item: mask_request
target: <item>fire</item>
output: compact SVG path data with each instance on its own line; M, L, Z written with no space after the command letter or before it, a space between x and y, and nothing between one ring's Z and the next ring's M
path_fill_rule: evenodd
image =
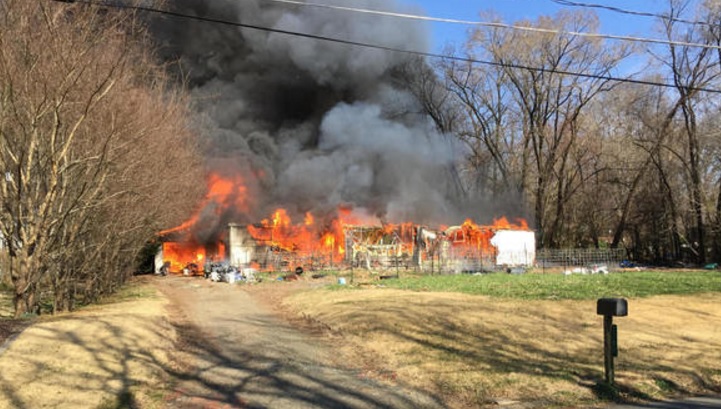
M198 222L202 211L213 208L215 213L219 214L225 209L233 207L244 212L249 212L249 205L247 199L247 189L241 176L237 175L230 177L224 177L216 173L212 173L207 177L208 191L194 214L186 221L180 225L173 228L161 231L159 234L164 235L177 232L182 232L193 228Z
M498 219L495 219L492 228L499 230L529 230L528 224L527 224L526 220L520 218L516 220L517 224L513 224L509 223L506 217L502 217Z
M170 271L177 272L182 271L188 263L193 262L199 263L206 258L206 252L205 248L194 243L170 242L163 243L163 260L170 263Z
M321 239L322 242L326 248L330 248L330 249L334 248L335 244L335 238L332 234L328 233L325 233Z
M341 261L344 250L340 244L344 242L342 228L338 228L338 223L334 220L327 224L318 223L311 213L307 212L302 223L294 224L286 209L278 208L269 218L262 220L259 225L251 225L247 227L249 233L257 242L265 244L280 251L299 252L309 254L330 255L335 262Z
M279 255L286 254L298 254L333 265L375 255L382 254L395 260L396 264L413 256L422 261L445 249L452 249L463 256L492 255L494 250L490 242L498 230L529 230L527 222L519 218L513 224L505 217L498 218L490 225L479 225L469 218L460 225L450 227L440 226L434 229L411 222L397 223L386 223L364 209L355 209L349 206L340 206L334 214L314 214L310 211L296 215L283 208L278 208L259 223L246 226L247 232L258 246ZM207 177L208 191L195 213L179 226L159 232L165 239L163 245L163 261L171 263L171 271L180 271L191 262L201 266L207 261L229 260L223 237L217 237L215 243L199 243L192 237L193 230L201 221L201 215L215 214L220 216L232 208L236 214L250 214L249 194L242 178L237 175L228 177L213 172ZM261 261L251 259L247 262L252 268L260 269L267 264L267 256Z
M173 228L167 229L160 232L159 231L159 235L163 236L172 233L184 231L189 229L193 227L197 222L199 218L199 214L194 214L191 218L184 222L180 225Z
M477 224L470 219L466 219L461 226L448 228L446 231L449 235L449 239L454 247L460 247L488 254L493 253L495 250L490 241L498 230L529 230L527 222L523 219L517 219L517 224L511 224L505 216L494 220L493 224L484 226Z
M384 223L365 212L357 212L348 207L340 207L334 217L318 217L307 211L301 221L295 222L284 208L279 208L259 224L247 226L248 233L260 244L268 246L277 251L328 257L335 263L343 261L346 255L346 228L365 228L364 239L376 246L392 246L396 255L413 254L419 239L417 235L419 226L413 222L399 223ZM436 236L448 241L452 247L472 252L490 255L494 251L490 241L498 230L528 230L527 223L520 218L514 225L504 217L494 220L492 225L482 226L469 219L459 226L447 228L443 227Z
M167 241L162 244L163 261L170 263L170 271L180 271L190 263L203 264L208 258L207 250L208 246L197 242L192 236L192 231L200 221L201 213L210 211L219 216L225 209L235 208L245 212L249 212L249 206L247 190L243 178L239 175L225 177L217 173L211 173L207 179L208 191L195 212L190 218L178 226L159 232L160 236L169 237L173 241ZM225 257L225 247L223 243L213 243L211 247L216 249L213 259Z
M272 215L272 228L287 228L291 225L291 220L287 213L287 211L283 209L279 209ZM267 225L267 221L263 221L266 223Z

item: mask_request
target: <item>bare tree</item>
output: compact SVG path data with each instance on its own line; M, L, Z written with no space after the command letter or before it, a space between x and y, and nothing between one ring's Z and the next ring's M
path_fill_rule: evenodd
M708 38L709 44L716 46L716 61L721 66L721 4L715 1L708 0L704 4L705 8L708 12L706 21L710 23L706 28L706 34ZM712 212L713 216L713 233L714 237L713 242L713 254L716 260L721 259L721 172L719 160L712 164L717 176L716 183L716 195L714 208ZM721 152L719 144L719 129L712 129L708 132L712 137L711 151L712 157L721 158ZM716 121L706 121L710 123Z
M477 66L470 62L460 62L450 59L443 62L442 69L446 77L448 90L455 95L467 117L458 128L456 134L465 144L470 151L469 166L477 173L474 187L477 193L496 196L510 189L515 189L521 192L525 190L523 185L524 177L513 174L514 149L522 143L510 123L514 118L509 95L508 80L503 71L495 67ZM521 165L522 172L527 167ZM528 159L524 158L522 163Z
M688 17L691 2L674 0L669 2L669 18L662 19L662 29L671 43L652 52L662 69L645 69L644 77L658 82L671 77L676 92L664 88L614 83L606 79L632 49L612 46L599 40L561 34L524 32L502 28L480 28L473 33L466 46L468 62L450 58L436 67L437 77L429 75L419 94L429 112L454 112L452 131L468 148L466 188L492 197L511 191L518 191L533 210L541 247L601 245L601 236L613 247L625 245L637 256L661 262L690 258L704 263L708 251L709 233L713 233L714 254L721 255L721 164L718 160L718 100L701 88L718 88L721 77L721 53L717 48L682 45L687 42L721 46L721 11L717 2L705 1L692 17L702 23L680 27L678 17ZM585 13L561 13L555 16L515 24L563 31L595 31L598 23L594 15ZM571 72L582 73L584 77L565 74ZM487 65L470 61L485 60Z
M81 278L87 283L99 277L87 277L89 271L101 277L116 275L126 278L132 255L123 253L137 251L159 223L177 221L181 215L161 212L162 203L187 192L191 196L199 184L200 166L189 122L187 104L181 96L165 87L161 68L154 64L143 46L142 36L131 15L116 15L109 11L87 6L7 0L0 3L3 18L0 23L0 164L4 177L0 182L1 198L0 230L7 240L13 286L16 316L36 309L40 287L52 285L57 302L65 303L69 288L76 286ZM187 210L193 204L181 202L172 208Z
M663 89L644 86L629 85L616 89L602 98L594 111L594 116L600 126L597 135L604 144L604 161L607 165L602 177L588 189L595 189L600 200L596 204L605 206L607 214L606 225L611 236L611 247L619 247L622 243L636 255L640 254L638 250L643 248L644 257L652 257L657 260L665 258L667 254L678 255L680 234L677 223L679 211L676 197L677 183L674 178L679 173L673 161L669 160L668 142L674 140L672 133L676 127L670 112L674 112L674 103ZM651 246L652 252L646 251Z
M403 86L411 91L422 105L424 113L432 118L439 132L446 134L455 133L462 118L462 113L452 94L434 66L428 63L424 58L410 58L400 69L399 76Z
M682 119L685 142L684 151L676 154L683 163L688 180L689 200L695 226L694 239L692 246L697 255L698 262L705 263L706 258L705 185L703 180L705 171L702 157L704 149L699 130L699 117L708 105L704 94L699 93L699 88L705 88L718 83L721 76L718 54L710 47L701 47L682 45L672 42L668 45L668 58L662 59L671 73L677 94L677 105ZM685 26L680 30L676 19L686 11L690 4L687 0L670 0L669 5L669 18L663 20L665 32L669 40L682 41L688 43L699 43L712 44L718 28L713 27L714 21L709 21L709 25L697 25L690 28ZM697 18L714 17L713 10L702 8Z
M558 236L567 216L566 207L576 193L584 178L570 162L584 163L585 159L579 156L585 149L578 146L578 141L584 134L580 127L583 111L595 97L612 88L614 84L605 79L628 53L628 49L608 47L598 39L585 38L572 35L515 31L502 28L483 28L475 31L467 47L471 56L492 61L497 68L480 70L472 66L450 67L449 74L455 92L467 108L471 119L466 139L475 138L489 154L502 179L513 181L532 202L540 246L558 246L561 240ZM519 25L566 31L596 31L598 24L596 16L589 13L561 13L553 17L541 17L537 22L518 22ZM579 72L588 76L584 77L563 74L567 72ZM514 165L512 176L508 163Z

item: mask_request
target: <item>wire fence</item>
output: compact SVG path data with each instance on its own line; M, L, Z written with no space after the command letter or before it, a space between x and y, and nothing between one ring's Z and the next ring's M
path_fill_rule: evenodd
M566 272L594 272L594 269L605 267L606 271L613 271L619 268L622 261L627 258L625 249L597 248L576 248L574 249L545 249L537 250L535 265L537 269L545 270L560 269Z
M557 272L589 274L609 272L618 270L627 256L624 249L594 249L576 248L574 249L545 249L504 254L504 260L513 260L513 263L501 262L494 252L470 252L465 249L454 249L433 255L425 260L418 266L420 271L431 274L471 274L501 271L509 273L523 273L531 269L537 272Z
M391 245L384 246L368 246L361 252L354 252L350 255L333 252L289 252L261 246L254 250L254 262L259 269L265 271L292 271L298 267L311 271L327 270L362 269L379 272L411 271L428 274L472 274L498 271L521 273L532 269L538 272L590 273L615 271L619 269L622 261L627 257L625 249L545 249L506 254L504 259L512 258L514 263L499 263L497 251L470 250L462 247L445 249L427 253L422 257L413 254Z

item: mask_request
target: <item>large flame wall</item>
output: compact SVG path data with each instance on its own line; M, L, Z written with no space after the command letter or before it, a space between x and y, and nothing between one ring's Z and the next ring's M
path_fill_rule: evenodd
M359 258L382 253L387 257L413 258L418 264L441 253L459 255L456 257L495 256L497 249L492 242L495 232L503 230L529 230L524 219L512 224L503 216L490 225L479 225L469 219L457 226L429 228L410 221L402 223L385 223L361 210L348 206L340 207L329 214L314 214L308 211L294 219L286 208L278 208L261 222L241 225L244 232L241 238L230 238L230 252L243 252L242 256L231 257L228 251L228 224L224 224L221 229L214 227L215 234L208 235L203 241L200 237L207 228L205 224L210 213L216 221L225 213L250 215L251 201L241 177L224 178L217 174L211 174L208 180L209 189L198 211L179 226L160 232L163 242L163 260L171 264L171 271L180 271L189 263L196 263L201 267L207 261L226 261L262 268L278 268L278 264L288 267L290 257L296 264L335 265L358 262ZM258 248L267 253L261 257ZM239 225L231 225L231 229L238 229ZM268 263L270 259L283 261Z

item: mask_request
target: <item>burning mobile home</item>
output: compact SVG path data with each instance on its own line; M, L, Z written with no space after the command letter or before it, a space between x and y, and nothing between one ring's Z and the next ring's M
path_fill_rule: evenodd
M342 268L364 268L370 270L384 270L400 268L434 272L476 272L504 267L531 266L535 261L535 235L522 220L516 226L502 218L489 226L480 226L468 220L459 226L435 229L413 223L393 224L356 224L340 221L334 223L335 231L326 232L315 236L303 227L297 226L292 228L303 233L290 236L282 230L267 224L245 226L231 225L230 263L251 264L262 269L286 269L298 266L311 269ZM241 238L234 241L233 237Z
M462 225L435 229L409 223L399 225L371 226L345 226L346 265L371 269L404 268L432 272L456 273L489 271L502 268L534 265L535 259L535 235L522 221L517 225L511 225L503 218L488 226L480 226L467 219Z
M462 225L435 229L413 223L393 224L373 224L354 222L347 214L329 222L317 225L311 214L306 214L304 222L294 224L285 210L279 209L270 218L254 224L229 224L225 235L215 243L201 244L193 240L181 241L193 236L183 232L173 231L164 235L162 248L155 265L171 264L171 271L179 271L191 264L203 265L207 261L224 261L235 268L271 271L289 271L299 267L310 270L360 268L371 270L410 269L423 271L452 273L488 271L502 267L531 266L535 261L535 236L522 220L515 225L502 218L489 226L480 226L467 219Z

